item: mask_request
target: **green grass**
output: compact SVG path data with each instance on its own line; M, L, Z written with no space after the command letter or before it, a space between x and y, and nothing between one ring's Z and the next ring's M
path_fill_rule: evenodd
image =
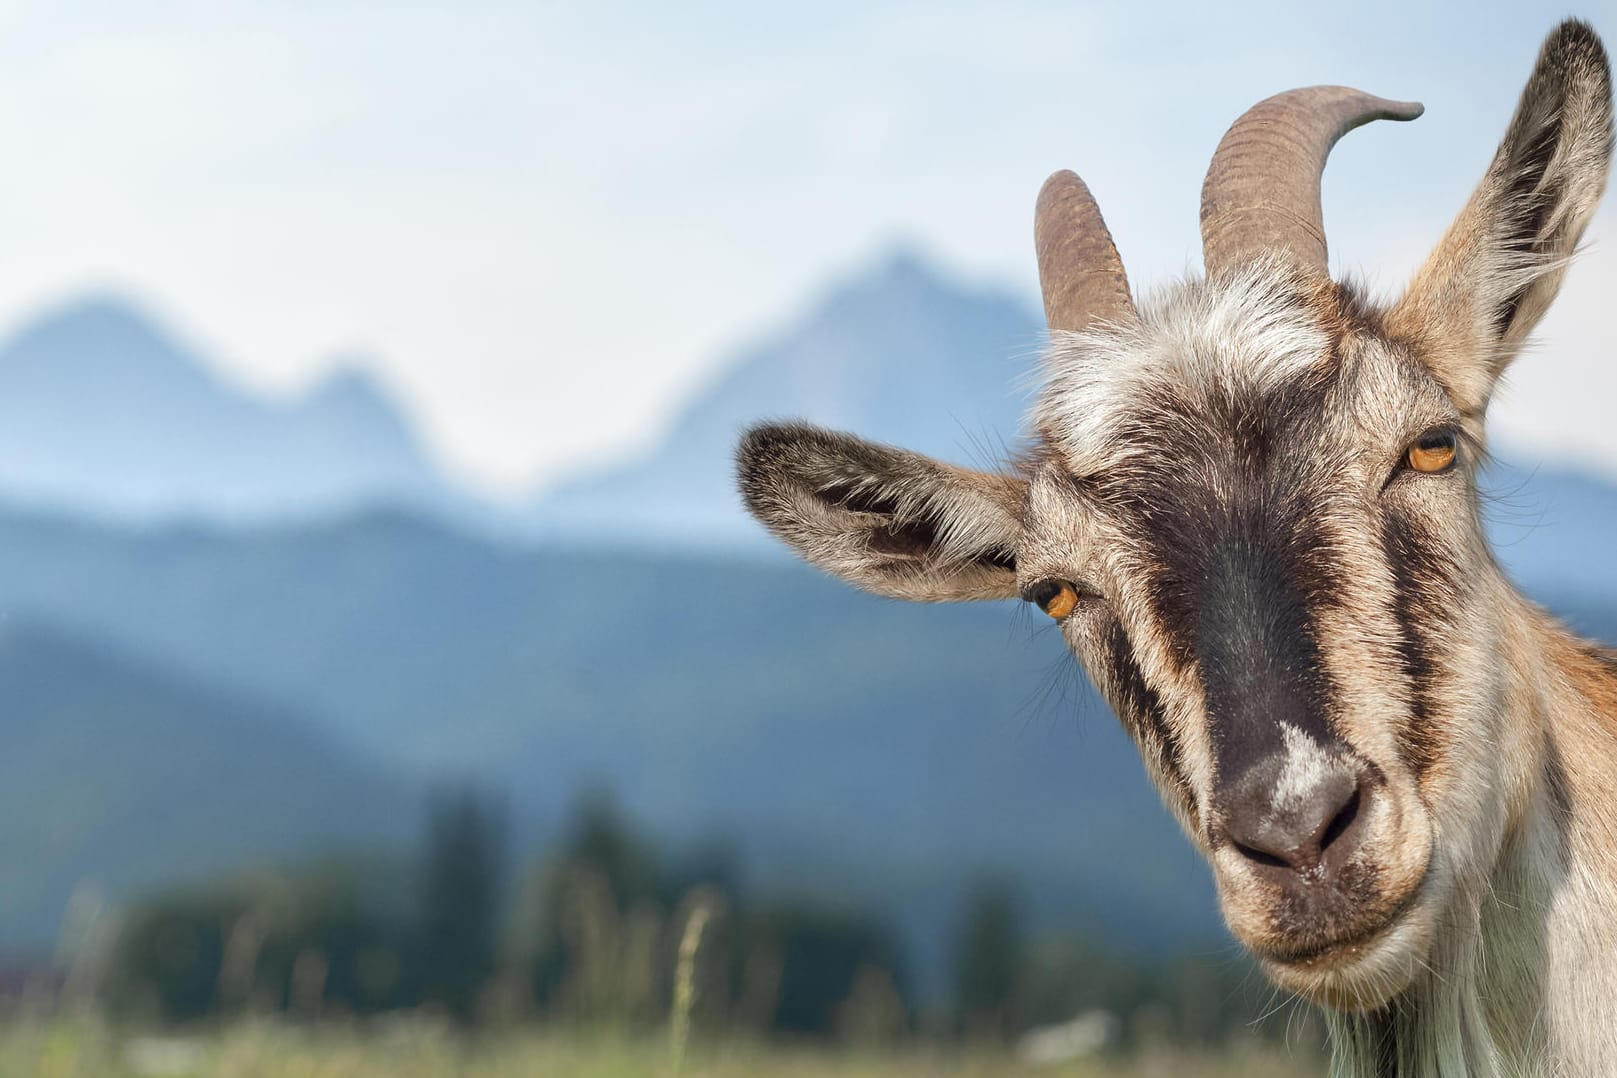
M666 1037L526 1031L463 1039L426 1020L402 1019L368 1026L299 1026L267 1021L242 1022L219 1031L182 1036L123 1033L97 1023L13 1023L0 1027L0 1076L8 1078L110 1078L195 1075L247 1078L500 1078L553 1075L559 1078L676 1078ZM1008 1053L983 1049L925 1048L850 1050L766 1045L754 1042L702 1042L693 1041L677 1078L1130 1078L1298 1078L1323 1072L1306 1057L1256 1049L1219 1056L1149 1053L1133 1060L1083 1061L1043 1068L1020 1064Z

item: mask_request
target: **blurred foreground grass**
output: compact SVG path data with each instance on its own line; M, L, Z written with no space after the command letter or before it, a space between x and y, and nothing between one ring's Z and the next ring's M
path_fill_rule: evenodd
M184 1036L123 1033L96 1023L14 1023L0 1027L0 1074L7 1078L150 1078L154 1076L220 1076L226 1078L509 1078L553 1075L562 1078L727 1078L1041 1078L1299 1078L1320 1073L1316 1063L1269 1049L1238 1050L1224 1055L1149 1053L1130 1060L1082 1060L1051 1066L1024 1065L1005 1052L942 1047L863 1051L769 1045L754 1042L693 1044L681 1069L673 1068L666 1039L605 1034L518 1032L459 1039L432 1023L403 1021L370 1027L310 1027L251 1020L217 1031Z

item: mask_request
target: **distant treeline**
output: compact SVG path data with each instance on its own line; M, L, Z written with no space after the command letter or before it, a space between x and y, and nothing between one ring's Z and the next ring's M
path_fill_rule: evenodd
M1140 1038L1202 1045L1277 1032L1280 1019L1259 1020L1272 997L1234 952L1143 962L1074 935L1028 940L1022 929L1013 887L985 878L964 903L955 930L952 1002L946 1007L918 1010L891 927L859 911L748 897L735 859L721 847L677 858L659 850L600 795L580 803L555 853L520 880L512 877L502 802L474 791L454 791L435 798L414 865L344 862L287 873L247 875L155 897L129 913L106 960L102 994L110 1010L140 1019L185 1022L272 1011L315 1019L427 1007L465 1025L538 1019L649 1025L666 1021L677 995L689 1024L704 1032L804 1035L880 1041L922 1032L999 1039L1101 1010L1115 1015L1120 1045Z

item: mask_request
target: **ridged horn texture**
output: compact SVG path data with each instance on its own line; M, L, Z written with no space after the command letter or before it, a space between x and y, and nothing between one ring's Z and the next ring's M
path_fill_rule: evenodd
M1323 276L1329 274L1320 193L1321 174L1332 147L1347 132L1374 119L1413 120L1425 111L1420 103L1389 101L1343 86L1318 86L1291 90L1266 99L1245 112L1224 135L1214 155L1203 184L1200 216L1206 273L1210 277L1265 252L1280 253Z
M1044 184L1037 199L1035 218L1035 243L1047 322L1051 331L1078 331L1096 322L1124 322L1136 317L1124 268L1098 207L1084 182L1072 171L1055 172Z

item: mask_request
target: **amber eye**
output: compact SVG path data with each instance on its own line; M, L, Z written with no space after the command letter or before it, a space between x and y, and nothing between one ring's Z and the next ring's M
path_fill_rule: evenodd
M1071 614L1078 604L1078 591L1072 583L1060 580L1046 579L1035 583L1023 590L1023 598L1027 601L1036 604L1041 610L1054 619L1060 620Z
M1433 430L1424 434L1407 450L1406 461L1409 467L1416 471L1429 474L1442 472L1453 466L1456 456L1457 439L1454 430Z

